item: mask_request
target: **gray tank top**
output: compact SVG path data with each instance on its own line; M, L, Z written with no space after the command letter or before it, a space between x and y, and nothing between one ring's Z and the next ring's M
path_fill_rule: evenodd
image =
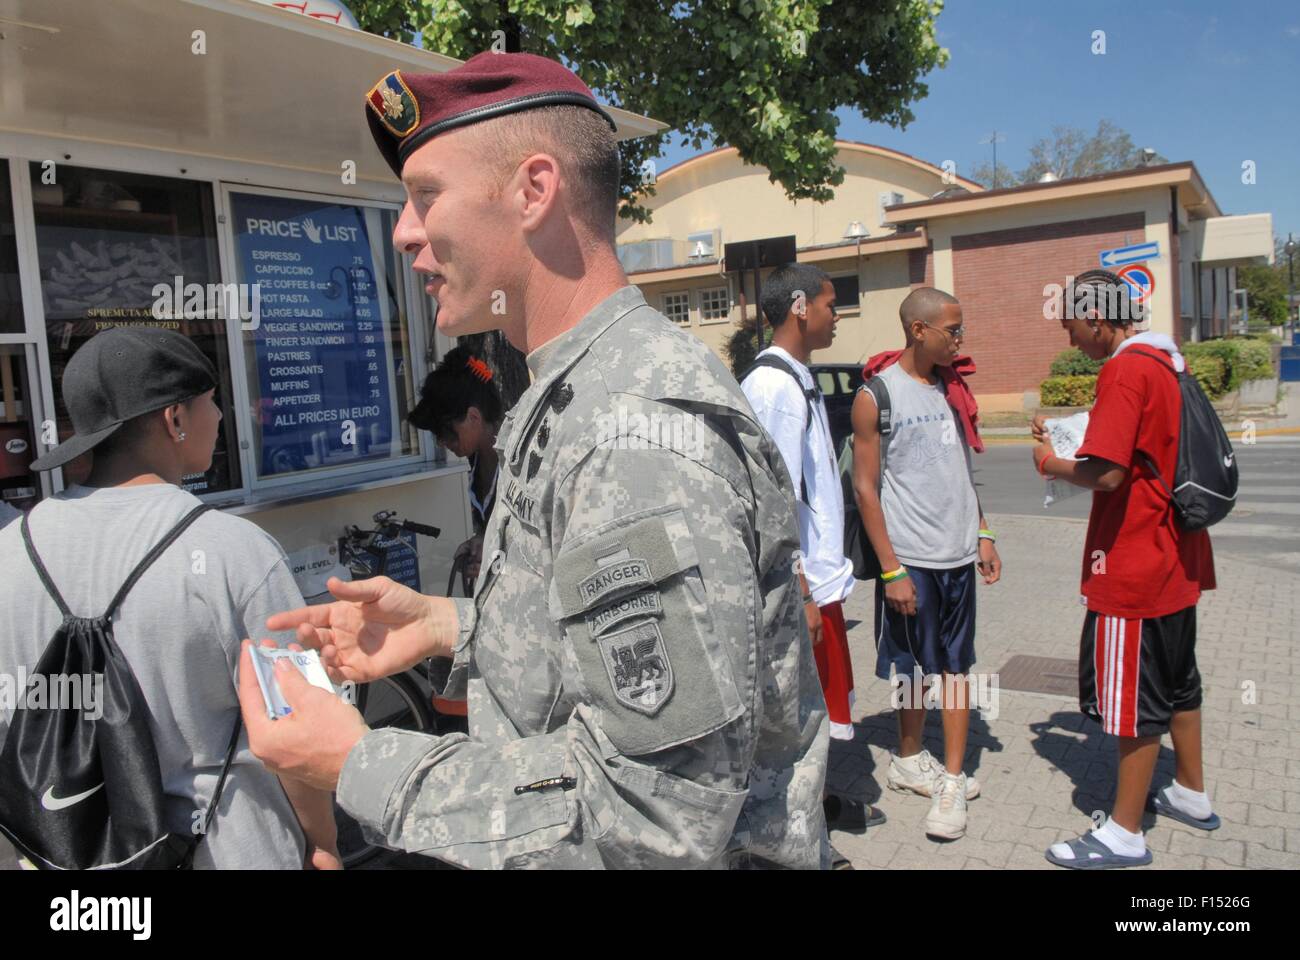
M976 561L978 553L978 507L971 469L971 455L962 430L947 402L941 381L931 386L917 382L895 363L879 374L890 392L892 431L884 440L881 500L888 535L897 556L902 564L950 570Z

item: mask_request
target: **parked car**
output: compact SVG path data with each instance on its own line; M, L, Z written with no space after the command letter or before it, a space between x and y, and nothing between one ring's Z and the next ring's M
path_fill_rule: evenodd
M838 456L845 438L852 434L851 410L856 392L863 382L861 366L855 364L828 363L810 365L810 370L822 392L835 451Z

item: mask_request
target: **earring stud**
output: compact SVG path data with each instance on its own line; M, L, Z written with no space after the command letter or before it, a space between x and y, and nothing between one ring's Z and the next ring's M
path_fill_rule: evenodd
M187 436L185 432L180 432L177 438L177 442L184 442Z

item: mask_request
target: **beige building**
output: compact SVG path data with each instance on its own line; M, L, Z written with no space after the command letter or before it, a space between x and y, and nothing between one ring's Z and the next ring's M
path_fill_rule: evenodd
M992 191L903 153L841 140L840 161L847 175L830 203L790 202L764 169L743 164L734 148L719 149L676 165L657 178L651 224L624 225L618 236L623 263L653 305L694 332L718 353L740 317L741 283L721 259L725 243L794 234L800 262L815 263L832 276L842 317L834 346L813 356L816 362L860 363L874 353L903 345L897 310L901 301L915 286L934 285L962 299L968 334L965 344L979 371L971 383L986 410L1032 408L1052 358L1067 346L1059 326L1043 316L1050 290L1070 276L1104 265L1119 271L1131 258L1136 283L1149 277L1149 327L1184 340L1225 334L1239 311L1235 267L1273 259L1270 215L1225 217L1190 161ZM745 276L744 294L752 300L752 280Z

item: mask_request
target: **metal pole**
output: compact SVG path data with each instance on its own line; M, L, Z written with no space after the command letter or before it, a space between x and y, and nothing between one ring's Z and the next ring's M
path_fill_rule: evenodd
M1288 322L1290 330L1290 344L1295 345L1295 316L1293 312L1293 305L1295 298L1294 265L1295 242L1289 232L1287 243L1285 247L1288 257L1289 288L1288 303Z

